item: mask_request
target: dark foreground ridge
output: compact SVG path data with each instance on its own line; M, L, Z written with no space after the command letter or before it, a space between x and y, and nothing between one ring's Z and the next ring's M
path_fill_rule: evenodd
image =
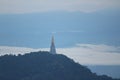
M120 80L120 79L112 79L112 78L105 75L99 76L94 73L93 73L86 67L74 62L74 61L63 55L59 54L51 54L48 52L33 52L29 54L14 56L16 55L5 55L0 57L0 80Z

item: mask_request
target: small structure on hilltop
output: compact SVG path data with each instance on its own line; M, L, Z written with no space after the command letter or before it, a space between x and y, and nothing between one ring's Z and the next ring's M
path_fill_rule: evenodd
M56 54L56 50L54 42L54 36L52 36L51 44L50 49L50 53L52 54Z

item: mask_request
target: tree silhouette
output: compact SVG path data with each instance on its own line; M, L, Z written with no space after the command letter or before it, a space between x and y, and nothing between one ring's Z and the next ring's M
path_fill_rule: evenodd
M73 60L61 54L51 54L48 52L31 52L31 53L23 55L18 54L20 55L17 56L13 55L5 55L0 57L0 80L120 80L120 79L112 79L112 78L105 75L103 75L99 76L94 73L93 73L86 67L74 62Z

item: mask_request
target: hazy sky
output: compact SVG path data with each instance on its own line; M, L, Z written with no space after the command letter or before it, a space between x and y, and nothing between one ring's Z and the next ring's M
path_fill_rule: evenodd
M42 12L59 11L78 12L76 11L80 12L78 11L85 12L93 12L105 9L115 8L119 8L120 7L119 3L120 5L120 1L118 0L58 0L60 1L56 0L58 1L54 0L34 0L36 1L30 0L10 0L12 1L6 0L1 0L0 3L0 12L3 13L19 13L17 14L22 13L32 13L36 12L37 13Z
M34 0L36 1L30 0L0 0L0 49L1 47L0 52L9 51L4 53L14 52L14 49L9 48L6 46L13 47L11 46L17 47L27 47L27 51L29 47L31 52L31 48L40 48L44 49L45 48L49 49L52 33L53 33L55 37L55 42L56 46L58 49L58 53L63 53L73 58L83 64L112 65L120 65L120 12L120 0L58 0L60 1L52 0ZM86 58L87 54L91 55L92 56L90 56ZM20 49L21 51L21 48L17 48L17 50ZM24 49L26 53L26 48ZM107 58L105 57L110 56ZM101 58L103 57L104 59Z
M113 66L112 68L108 67L106 69L106 67L101 69L97 67L90 69L98 73L106 74L113 77L119 77L120 79L120 67L119 69L120 63L120 0L0 0L0 55L8 54L12 53L17 54L22 54L34 51L44 50L49 51L52 33L55 37L55 44L57 49L57 53L61 53L73 59L81 64L86 65L100 65ZM113 67L116 66L115 68Z

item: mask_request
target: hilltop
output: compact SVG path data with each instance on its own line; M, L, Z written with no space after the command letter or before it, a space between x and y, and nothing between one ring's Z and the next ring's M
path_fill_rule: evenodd
M0 80L120 80L120 79L112 79L112 78L105 75L98 76L96 73L92 73L91 70L86 67L75 62L71 59L61 54L51 54L48 52L30 52L32 53L21 55L5 55L0 57Z

